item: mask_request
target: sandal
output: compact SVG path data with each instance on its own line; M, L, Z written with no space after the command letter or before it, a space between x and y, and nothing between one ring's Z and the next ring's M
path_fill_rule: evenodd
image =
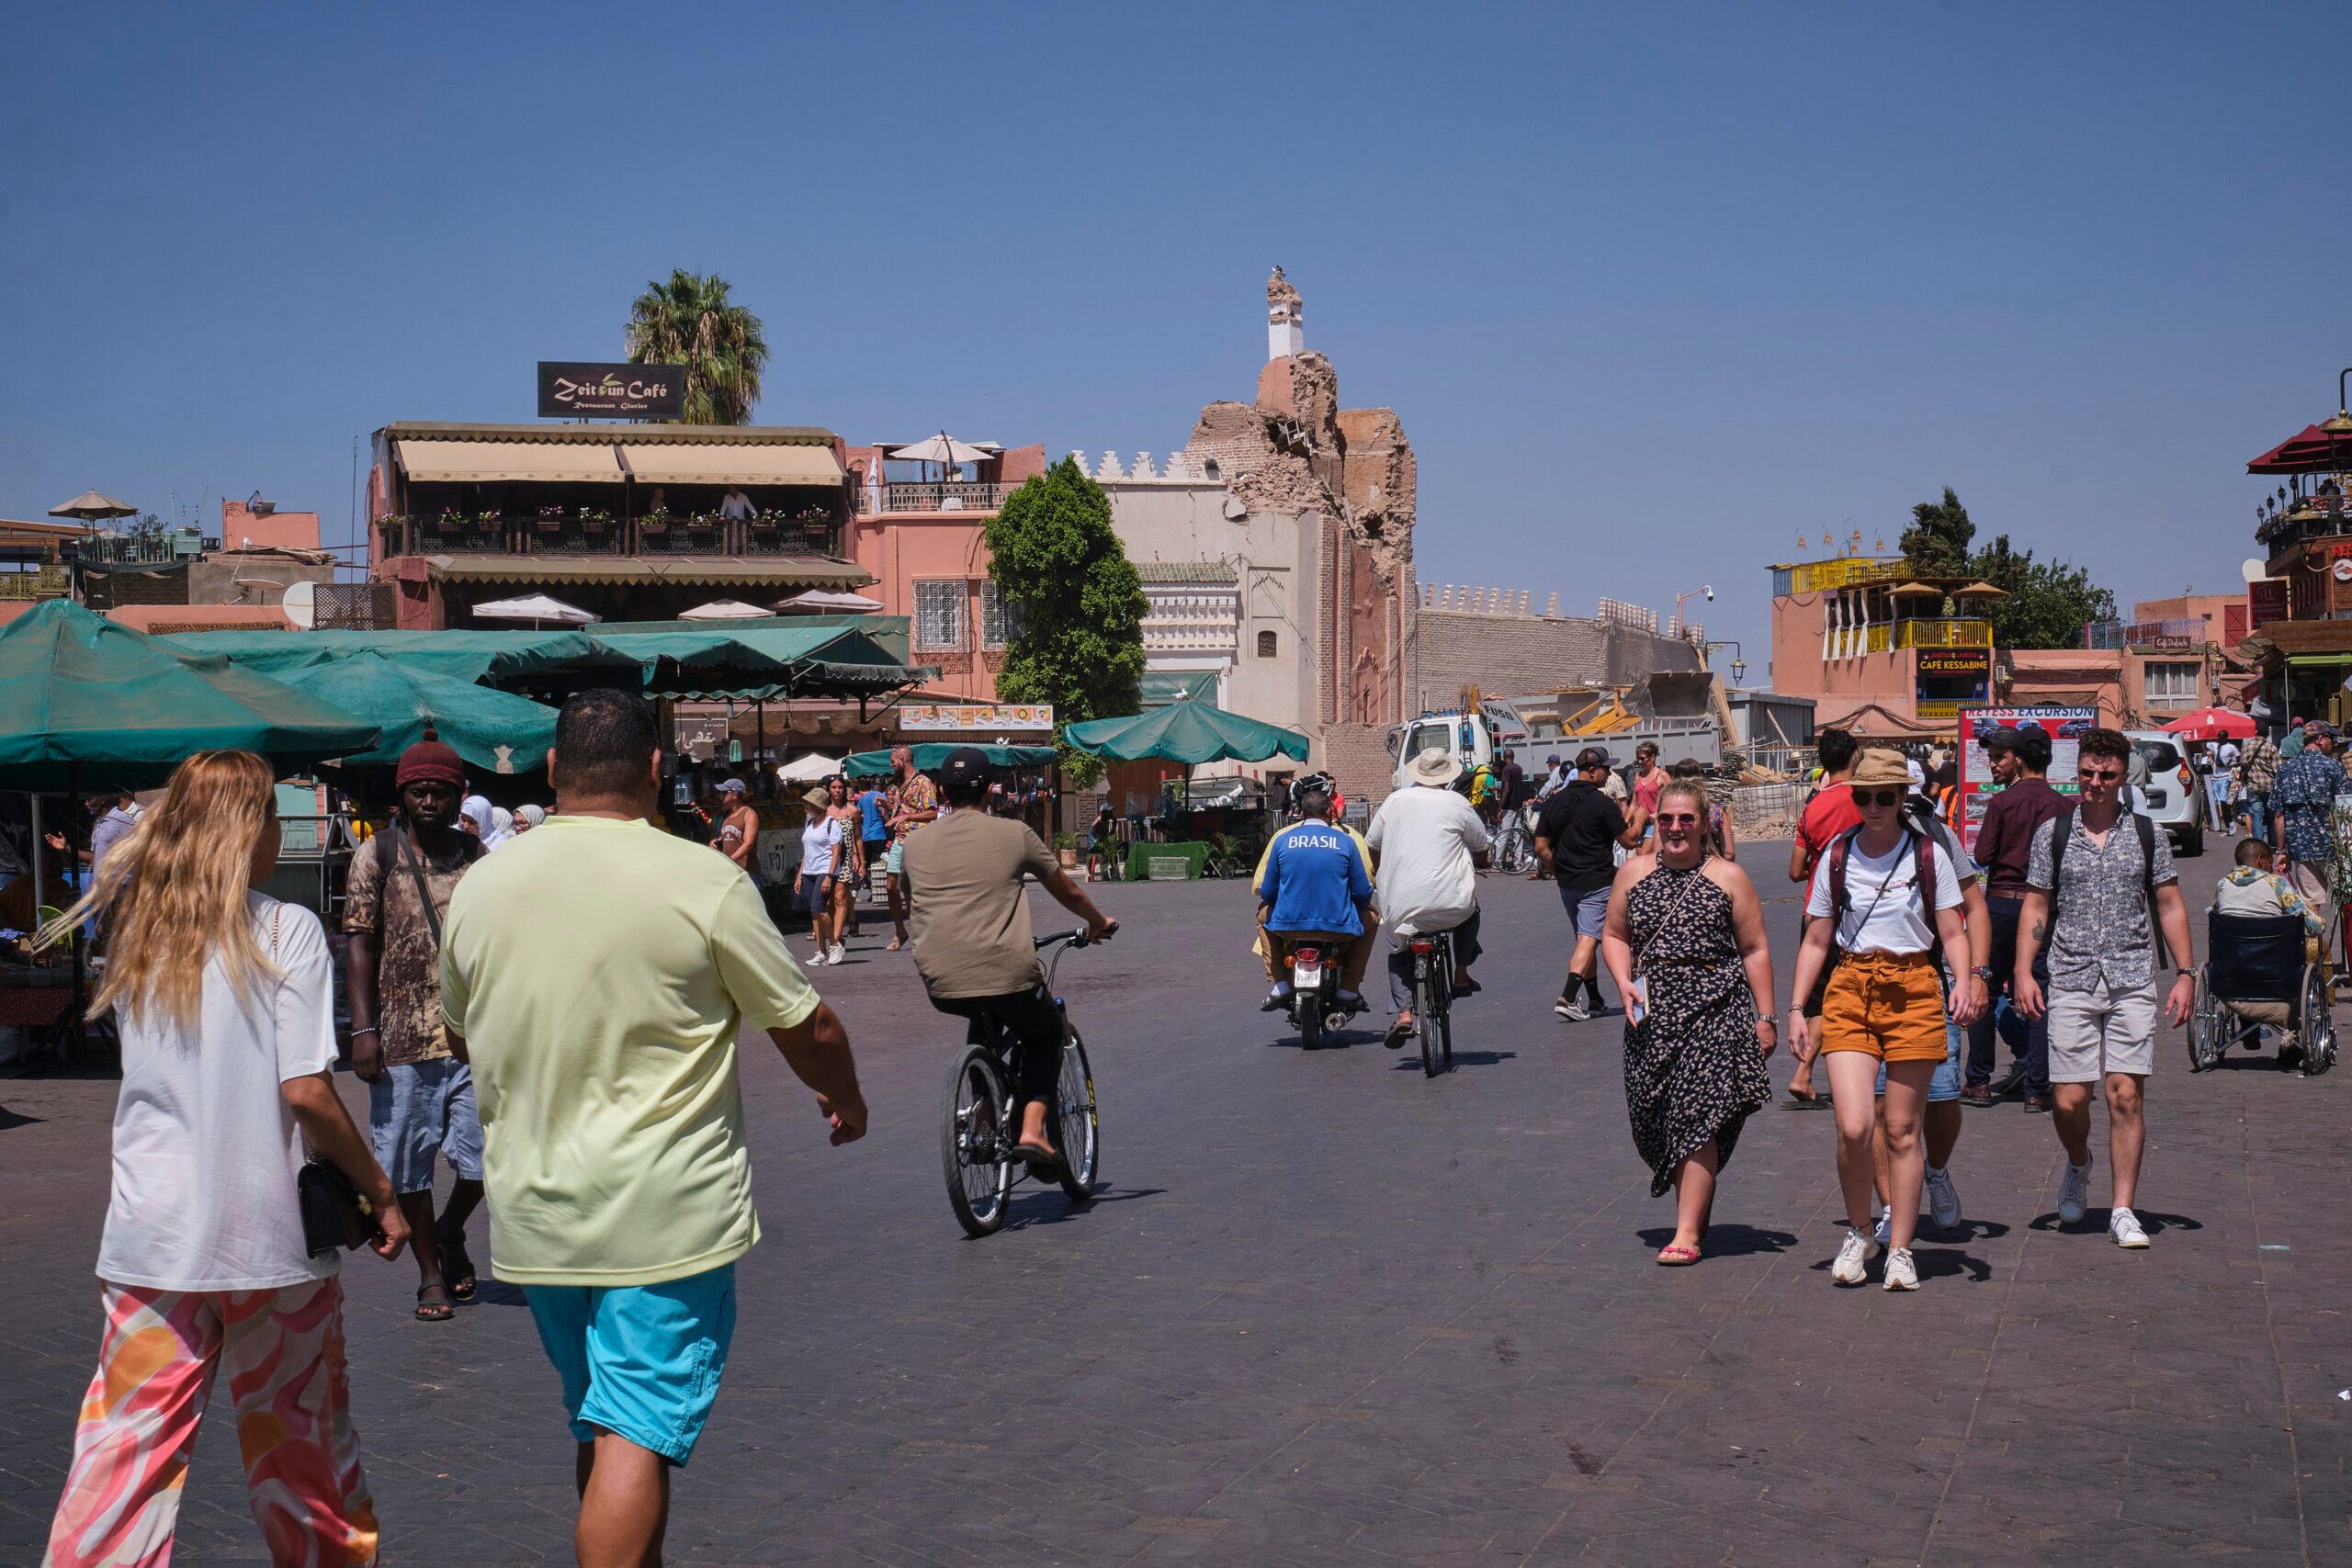
M1817 1091L1812 1093L1801 1095L1791 1089L1786 1091L1788 1096L1786 1109L1804 1111L1829 1108L1830 1100Z
M1392 1021L1382 1041L1384 1047L1390 1050L1401 1049L1412 1037L1415 1027L1414 1021L1408 1016Z
M1013 1152L1014 1157L1025 1163L1033 1174L1046 1177L1057 1171L1060 1166L1060 1156L1047 1145L1023 1141L1016 1144Z
M1700 1248L1669 1243L1657 1253L1656 1261L1661 1267L1685 1267L1693 1265L1701 1259Z
M462 1232L441 1231L437 1235L439 1252L448 1282L448 1297L456 1303L469 1303L476 1296L478 1286L477 1272L466 1247Z
M434 1280L420 1287L416 1292L417 1303L413 1314L419 1322L438 1322L453 1320L456 1314L454 1306L446 1299L438 1303L426 1303L424 1298L432 1292L440 1291L446 1298L449 1292L444 1281Z
M894 938L886 947L885 952L897 952L900 950L903 944L902 939Z

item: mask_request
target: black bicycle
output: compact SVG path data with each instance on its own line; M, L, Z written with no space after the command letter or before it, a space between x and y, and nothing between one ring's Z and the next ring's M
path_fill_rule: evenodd
M1453 1064L1450 1005L1453 995L1453 949L1451 930L1414 935L1408 940L1413 966L1412 990L1415 1027L1426 1077L1433 1077L1442 1070L1450 1071Z
M1012 1187L1025 1176L1042 1178L1014 1155L1020 1130L1020 1106L1008 1086L1017 1081L1011 1064L1018 1042L1001 1020L985 1013L970 1022L967 1046L956 1063L946 1098L942 1152L948 1198L959 1224L974 1238L990 1235L1001 1226ZM1063 1030L1063 1048L1052 1119L1054 1143L1059 1155L1053 1176L1073 1204L1090 1199L1099 1178L1099 1119L1091 1067L1081 1040L1061 997L1053 995ZM1046 988L1050 995L1061 951L1088 946L1084 931L1069 931L1035 939L1037 951L1055 950L1046 967Z

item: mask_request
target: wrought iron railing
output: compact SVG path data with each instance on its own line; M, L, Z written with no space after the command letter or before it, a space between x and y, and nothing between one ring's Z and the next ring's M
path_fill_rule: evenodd
M568 511L562 513L480 514L448 513L422 517L390 516L376 523L385 555L489 554L563 557L705 556L838 556L842 547L842 522L831 516L763 516L744 521L705 514L621 518L596 512Z
M62 595L70 591L69 574L62 565L48 564L32 570L0 572L0 601L19 602Z
M218 548L220 541L188 533L154 535L95 535L71 541L77 559L85 564L163 564L196 557L204 548Z
M887 482L876 489L854 489L854 504L862 513L932 512L995 512L1019 485L995 482L956 481L944 483Z
M2130 621L2111 620L2085 626L2084 647L2095 649L2115 649L2130 648L2172 649L2185 650L2199 647L2210 639L2210 627L2200 617Z

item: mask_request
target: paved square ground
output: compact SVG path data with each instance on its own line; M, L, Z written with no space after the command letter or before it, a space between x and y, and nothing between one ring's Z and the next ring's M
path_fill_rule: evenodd
M1123 935L1064 963L1061 986L1091 1044L1104 1107L1104 1193L1080 1211L1054 1192L1022 1196L1006 1232L968 1242L946 1210L937 1121L956 1024L929 1011L908 962L869 936L817 980L852 1028L875 1117L869 1139L839 1151L764 1041L745 1058L765 1242L741 1265L741 1325L716 1416L677 1492L669 1560L674 1563L2170 1563L2212 1557L2259 1565L2348 1562L2347 1121L2352 1071L2305 1082L2253 1055L2192 1079L2177 1032L2161 1046L2142 1211L2155 1246L2132 1256L2105 1240L2103 1174L2084 1225L2054 1219L2061 1156L2048 1122L2010 1106L1971 1111L1953 1168L1968 1211L1961 1234L1921 1233L1917 1295L1834 1290L1826 1276L1839 1222L1826 1112L1760 1111L1726 1174L1709 1260L1682 1271L1651 1265L1672 1221L1631 1147L1622 1096L1620 1017L1569 1026L1549 1012L1567 953L1565 919L1549 886L1487 878L1486 992L1458 1011L1459 1071L1433 1083L1364 1032L1350 1049L1304 1055L1260 999L1241 884L1103 887ZM571 1447L519 1292L493 1284L451 1325L411 1322L412 1267L347 1265L356 1413L392 1562L471 1565L570 1562ZM74 1077L1 1082L0 1565L36 1562L99 1330L91 1273L105 1202L112 1081ZM176 1562L260 1562L230 1431L216 1420L198 1444ZM1795 902L1777 844L1747 853L1767 900L1783 987L1793 959ZM2195 908L2224 863L2184 862Z

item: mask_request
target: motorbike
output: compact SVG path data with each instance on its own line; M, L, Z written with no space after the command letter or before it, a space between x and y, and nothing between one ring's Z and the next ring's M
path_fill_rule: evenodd
M1338 950L1320 942L1307 941L1295 943L1290 949L1291 993L1286 1009L1288 1019L1298 1031L1303 1049L1313 1050L1324 1046L1329 1030L1357 1010L1339 1000L1340 976Z

